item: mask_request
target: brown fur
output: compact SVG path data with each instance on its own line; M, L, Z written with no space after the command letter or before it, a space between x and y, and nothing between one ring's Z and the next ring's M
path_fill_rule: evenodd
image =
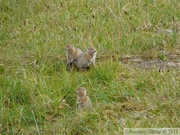
M91 109L92 107L92 103L90 99L87 94L86 89L83 87L78 87L75 91L77 94L77 104L80 110L81 109Z
M92 62L95 66L96 51L94 47L92 50L91 46L87 51L88 52L84 52L79 55L73 62L75 66L79 69L87 69L88 67L88 70L90 65Z
M95 48L92 46L87 49L90 51L95 52L92 58L92 60L91 60L94 66L96 65L95 62L97 52L96 48Z
M67 66L69 64L75 59L82 53L82 50L78 48L76 48L72 45L66 45L65 50L66 50L67 62Z

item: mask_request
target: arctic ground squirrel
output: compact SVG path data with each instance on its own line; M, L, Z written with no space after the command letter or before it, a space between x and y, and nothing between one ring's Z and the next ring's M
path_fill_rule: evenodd
M78 89L77 87L75 91L77 94L77 104L80 110L81 109L92 109L92 103L88 95L87 94L86 89L83 87L78 87Z
M96 49L95 48L91 46L92 47L88 48L87 52L85 52L81 53L76 59L75 58L73 62L75 66L79 69L85 69L89 70L91 68L89 67L92 62L94 66L95 65L96 51Z
M91 60L94 66L96 65L95 62L97 52L96 48L95 48L92 46L88 48L88 50L93 52L94 51L95 52L92 58L92 60Z
M72 45L66 45L65 49L66 51L67 62L66 66L68 66L73 63L71 62L80 55L83 51L81 49L77 48L76 48Z

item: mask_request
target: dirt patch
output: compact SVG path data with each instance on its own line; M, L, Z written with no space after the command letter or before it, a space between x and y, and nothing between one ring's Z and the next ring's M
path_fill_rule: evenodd
M113 61L119 61L125 64L131 65L137 67L137 68L146 69L156 69L160 71L170 71L172 69L180 69L180 56L179 58L177 54L175 58L173 54L171 58L172 59L165 61L163 61L159 59L144 59L143 56L124 56L120 57L112 55L111 56L105 55L101 55L103 56L98 57L97 60L98 61L102 62L108 59L112 60Z
M127 57L122 57L120 60L122 63L131 64L139 68L146 69L158 69L160 71L168 71L173 68L176 69L180 69L180 62L174 62L173 60L171 61L154 60L145 60L139 57L134 57L136 56L132 57L126 56Z

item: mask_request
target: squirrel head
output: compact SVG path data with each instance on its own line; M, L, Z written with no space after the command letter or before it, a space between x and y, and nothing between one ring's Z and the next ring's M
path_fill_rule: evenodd
M88 48L88 53L92 56L96 53L96 49L92 46Z
M72 45L66 45L65 48L65 50L69 52L73 52L75 49L76 48Z
M75 92L77 93L79 97L82 97L88 95L86 93L86 89L83 87L80 87L76 88Z

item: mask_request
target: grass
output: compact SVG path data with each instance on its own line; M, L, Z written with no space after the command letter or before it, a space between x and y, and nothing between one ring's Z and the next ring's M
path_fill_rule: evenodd
M122 134L124 127L150 127L154 128L167 127L180 127L180 90L180 86L179 69L173 69L168 72L161 73L156 70L143 70L132 65L124 63L119 61L120 58L126 56L136 56L148 60L154 60L156 59L179 62L180 57L179 34L179 4L178 0L172 2L167 0L155 1L124 1L109 1L95 0L85 1L81 0L72 1L54 0L36 1L0 0L0 91L0 134L106 134ZM66 59L64 47L67 44L72 44L84 50L84 51L91 45L97 46L97 67L92 67L90 71L66 71ZM80 112L76 107L76 96L74 91L77 86L82 86L86 87L95 109L91 112ZM159 33L157 29L170 29L174 31L174 34Z

